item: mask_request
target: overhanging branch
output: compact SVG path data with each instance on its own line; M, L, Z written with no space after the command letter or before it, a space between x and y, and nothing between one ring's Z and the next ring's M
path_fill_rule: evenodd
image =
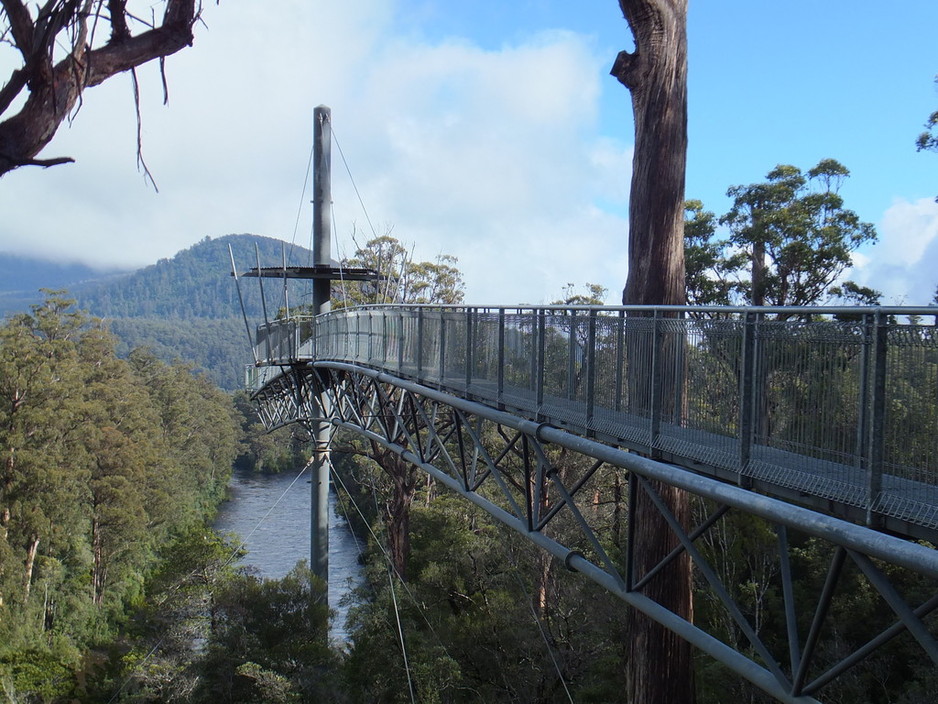
M155 59L162 59L193 43L193 25L199 18L202 6L194 0L166 0L162 23L135 36L130 32L125 0L96 0L49 2L37 10L35 22L27 6L20 0L0 0L12 42L23 56L23 66L13 71L0 93L0 116L5 114L26 89L29 95L19 111L0 122L0 176L20 166L33 165L47 166L70 162L71 158L37 159L37 155L51 141L59 126L76 107L85 88L97 85L117 74L134 68ZM111 36L104 46L93 47L94 40L88 38L87 19L106 5L110 15ZM69 53L53 66L53 56L63 43Z

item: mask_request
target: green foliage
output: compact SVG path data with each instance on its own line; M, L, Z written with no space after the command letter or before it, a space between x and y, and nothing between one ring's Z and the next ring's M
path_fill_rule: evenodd
M931 114L925 124L926 130L920 134L916 141L916 146L918 151L938 151L938 135L934 131L938 124L938 111Z
M243 320L235 315L218 319L200 318L178 319L148 318L116 318L107 320L108 329L118 338L117 355L126 358L134 349L145 348L162 361L170 364L182 360L192 365L193 370L205 375L215 385L225 390L232 391L243 388L245 366L252 358Z
M586 283L583 288L582 292L578 292L575 284L569 282L565 287L561 298L551 302L551 305L566 305L570 306L583 305L603 305L608 292L606 288L598 284Z
M925 124L925 130L920 134L916 140L916 147L918 151L938 151L938 132L935 131L938 126L938 110L930 115ZM938 75L934 80L938 85Z
M247 235L231 235L214 239L207 238L171 258L130 273L102 275L77 266L63 266L50 262L37 262L0 255L0 273L7 273L0 283L0 312L27 310L39 286L69 286L81 307L106 321L108 329L118 338L117 353L121 358L140 347L149 348L161 361L170 364L183 360L208 376L219 387L231 391L244 386L244 366L251 361L250 343L246 334L236 284L230 273L231 267L228 246L232 247L240 272L257 265L256 244L262 266L279 266L285 257L290 266L308 264L311 254L308 250L270 238ZM264 319L258 278L241 279L240 285L246 313L252 327ZM269 279L262 282L271 313L284 303L284 282ZM294 280L286 283L290 303L305 300L310 283Z
M357 249L353 257L342 263L349 267L361 267L377 271L381 279L375 282L338 281L333 284L333 307L338 308L366 304L401 303L408 304L456 304L462 302L464 285L455 257L441 254L434 261L415 262L403 244L388 234L369 240L364 246Z
M882 293L872 288L859 285L852 281L845 281L841 285L830 288L830 294L841 299L849 305L868 306L879 305L882 297Z
M303 561L281 580L261 580L251 575L237 574L218 583L214 589L208 650L202 664L203 679L194 700L210 702L261 702L326 701L332 689L336 663L334 653L327 647L328 609L325 603L325 586L318 582Z
M843 294L844 288L833 289L851 263L851 253L861 246L876 241L877 235L871 224L861 222L855 212L845 208L838 190L850 172L836 160L824 159L806 173L794 166L780 165L768 173L766 182L731 187L726 194L734 200L731 209L719 219L719 224L727 226L730 234L726 240L715 240L716 224L713 214L705 211L699 201L687 201L685 225L686 276L689 300L702 305L732 303L779 306L802 306L822 303L827 296Z
M259 419L256 408L246 391L238 391L233 396L235 410L239 415L241 426L241 451L235 462L235 467L239 469L268 473L278 473L292 470L306 463L310 439L308 432L298 423L268 432Z
M565 701L564 681L577 702L621 702L621 608L608 593L559 568L551 559L494 522L486 514L463 499L442 491L432 482L421 482L412 508L410 557L406 587L390 577L380 549L369 544L366 585L350 618L352 644L343 668L350 702L407 702L409 687L397 625L400 618L412 686L419 701L448 702L506 701L544 702ZM375 513L372 531L382 534L381 518ZM563 673L563 683L553 662L555 657ZM550 645L544 643L538 620ZM375 501L382 503L380 488Z
M307 264L312 254L308 250L270 238L250 235L230 235L217 238L207 238L169 259L162 259L155 264L125 275L72 288L82 308L106 319L140 318L176 321L196 318L209 320L240 319L241 313L237 289L231 274L231 262L227 246L231 246L240 272L256 266L257 256L254 249L256 244L262 266L279 266L282 262L285 248L288 267ZM262 304L258 279L244 279L240 284L248 319L257 320L262 318ZM268 303L274 305L282 298L283 282L265 280L264 285ZM290 285L289 295L292 300L299 300L305 291L303 282L293 280Z
M0 467L0 659L4 664L4 683L20 696L50 702L74 686L83 648L113 639L143 595L145 574L154 566L159 546L176 534L209 518L223 493L238 446L238 432L229 398L181 365L169 366L141 352L128 361L116 357L114 339L96 322L79 313L60 293L48 292L46 302L34 306L31 313L15 316L0 328L0 447L4 460ZM45 685L32 683L40 669L49 673Z
M730 305L740 292L740 285L734 278L735 274L744 264L744 256L740 253L732 254L727 251L728 241L715 240L717 221L715 214L705 210L700 200L690 200L685 203L685 217L684 228L686 299L688 305Z
M244 366L251 360L250 345L247 338L236 285L232 277L228 245L232 247L240 272L255 266L259 255L262 266L280 265L284 258L285 243L269 238L246 235L230 235L214 239L207 238L174 256L130 274L77 286L74 291L81 306L106 320L110 329L119 339L118 354L124 358L134 349L146 347L162 362L172 364L182 359L207 376L218 386L227 390L242 388L244 381ZM259 279L241 279L240 284L246 314L252 326L264 320ZM271 313L284 301L284 282L269 279L262 282ZM286 258L289 266L308 264L311 254L301 247L289 246ZM287 294L290 301L303 301L309 282L287 281Z
M72 672L68 665L46 650L32 648L6 653L0 657L0 683L8 701L16 702L20 701L51 702L66 696L74 685Z

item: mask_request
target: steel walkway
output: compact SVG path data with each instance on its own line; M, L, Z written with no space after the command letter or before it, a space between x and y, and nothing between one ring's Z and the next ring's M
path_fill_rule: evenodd
M326 360L360 364L607 443L637 451L692 470L879 529L938 542L938 332L933 325L920 320L932 309L775 309L415 307L380 306L328 313L313 327L311 319L295 318L258 328L257 355L263 365ZM250 383L257 389L276 366L261 366Z
M918 641L924 660L938 666L934 613L938 607L938 550L908 538L933 540L938 536L938 341L930 309L791 309L428 307L381 306L338 311L314 318L293 318L260 326L249 383L266 427L322 421L357 432L393 450L562 561L677 633L781 702L817 702L822 689L901 633ZM765 522L776 537L774 578L782 596L786 643L766 642L733 592L701 550L699 541L730 514L742 512ZM622 472L628 477L629 506L639 491L649 495L673 533L675 550L644 574L635 573L631 527L617 559L610 556L592 521L594 492ZM682 555L690 557L696 573L727 612L741 643L735 647L665 609L643 593L644 586ZM863 578L895 620L887 625L872 625L868 640L840 653L821 644L838 629L828 629L841 582ZM803 576L793 564L793 542L807 539L829 546L827 576L818 594L793 587ZM653 481L680 488L695 498L695 526L682 526L656 492ZM576 454L584 461L558 466L556 448Z

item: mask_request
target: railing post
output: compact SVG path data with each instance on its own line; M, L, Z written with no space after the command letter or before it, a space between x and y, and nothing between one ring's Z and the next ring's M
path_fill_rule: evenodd
M862 320L863 339L861 345L857 415L857 424L855 440L855 459L854 466L867 473L871 465L869 455L870 407L872 386L871 375L871 363L873 342L876 336L876 320L874 314L864 314Z
M465 375L465 389L467 393L471 385L472 377L473 355L473 344L474 318L475 311L471 308L466 308L464 313L466 317L465 366L466 364Z
M440 338L439 361L439 383L443 383L445 376L445 368L446 357L445 353L446 343L446 323L444 310L439 310L440 322Z
M652 348L652 361L651 378L652 382L650 406L649 448L648 446L649 456L655 460L661 456L657 449L660 432L660 417L662 377L661 372L661 342L662 342L660 325L661 317L661 310L655 309L653 319Z
M684 402L687 380L686 347L688 336L688 319L683 311L679 313L680 327L681 332L674 341L673 363L674 365L673 372L675 380L673 387L674 396L672 401L673 409L670 422L680 427L684 425L686 408Z
M400 309L398 315L399 320L398 341L398 371L403 373L404 365L405 333L405 325L404 310Z
M544 397L544 382L546 353L545 346L546 329L545 321L546 313L544 309L538 309L536 315L537 326L536 333L536 350L537 358L535 383L536 405L536 409L539 419L541 416L541 409L543 405Z
M537 340L538 336L537 332L539 324L536 311L532 309L530 314L531 318L530 353L530 363L528 372L528 384L532 392L536 395L538 368L538 345Z
M589 311L586 358L587 370L586 411L586 428L587 436L592 435L592 430L595 402L596 334L597 314L595 309Z
M377 354L379 355L378 360L378 367L387 368L390 363L389 358L391 350L390 337L390 333L388 321L388 314L386 310L381 310L378 314L378 336L377 340L378 344Z
M357 362L361 360L361 346L362 348L361 339L362 335L361 314L358 310L353 313L354 317L354 323L355 333L354 338L355 342L353 356L353 360Z
M391 320L391 315L387 309L381 310L381 335L382 345L381 362L380 366L387 368L391 362L391 346L393 329L390 324Z
M574 391L575 377L576 336L577 316L577 310L570 310L570 324L567 351L567 368L566 391L566 398L569 400L575 400L575 395Z
M371 333L373 326L371 322L371 310L365 312L365 318L368 322L368 331L365 335L365 342L367 343L365 347L365 364L371 364L371 348L372 344Z
M738 484L744 488L750 488L752 483L747 471L751 456L755 420L754 415L756 406L754 381L755 345L757 317L753 311L747 311L744 315L742 330L741 351L742 355L739 388L739 455Z
M300 356L301 346L301 334L299 320L289 320L287 324L290 338L293 360L298 360ZM311 356L315 356L315 351L318 346L315 336L319 330L314 321L311 333L312 343L311 348Z
M498 309L498 326L497 357L497 386L496 399L500 409L502 407L504 389L505 367L505 331L506 317L504 308Z
M867 526L877 527L881 521L874 511L874 505L881 494L884 452L888 335L888 317L878 310L874 315L875 319L874 362L871 397L871 417L870 422L867 477Z
M416 356L417 378L421 380L423 379L423 350L424 344L423 340L424 336L424 324L423 307L417 309L417 345Z
M379 315L380 322L379 327L379 351L380 357L379 366L386 368L389 362L390 344L390 338L388 322L388 316L387 311L383 309Z
M615 381L615 387L614 410L620 413L622 406L623 380L623 376L625 361L625 310L620 310L618 316L616 340Z

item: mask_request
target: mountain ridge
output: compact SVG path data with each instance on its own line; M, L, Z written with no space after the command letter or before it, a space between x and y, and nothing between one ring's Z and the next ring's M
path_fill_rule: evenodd
M40 289L66 289L69 297L76 299L78 308L104 320L119 341L117 352L123 356L138 347L148 347L164 361L187 361L221 387L230 391L243 385L243 367L252 359L236 283L231 274L230 244L239 272L255 266L259 257L262 266L279 266L285 258L288 266L301 266L312 260L310 250L272 238L248 234L230 234L215 238L207 237L170 257L130 272L108 272L97 278L87 278L95 269L82 265L59 265L49 260L46 273L42 268L43 259L33 258L18 278L0 278L0 314L23 312L43 298ZM239 281L249 328L264 320L259 279ZM268 314L273 318L285 299L283 283L270 280L265 287ZM308 282L291 280L286 289L292 306L307 298ZM0 270L25 258L0 254Z

